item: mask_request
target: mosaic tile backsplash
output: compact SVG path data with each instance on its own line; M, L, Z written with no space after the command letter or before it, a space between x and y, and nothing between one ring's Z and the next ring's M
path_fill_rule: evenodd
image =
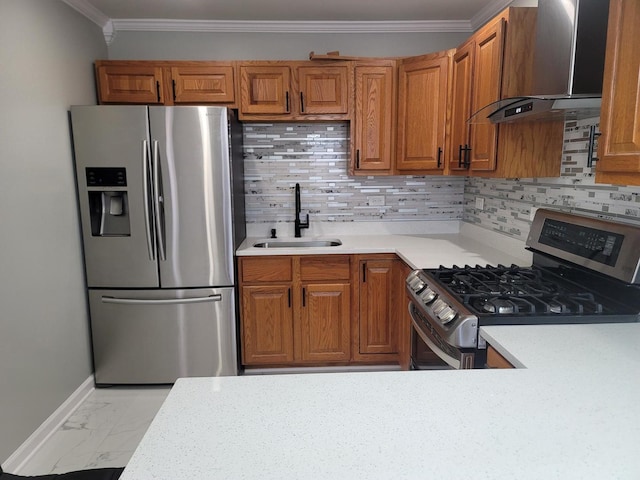
M640 187L617 186L602 184L595 184L595 168L587 168L589 125L598 125L598 117L586 120L565 122L565 129L561 176L557 178L487 179L472 177L466 179L464 195L464 221L475 224L525 241L530 228L532 212L537 208L548 208L599 217L616 221L640 225ZM477 197L484 198L484 207L481 211L475 208Z
M461 220L463 215L464 178L407 176L351 177L347 175L349 140L349 128L346 122L297 124L244 124L245 182L247 223L270 223L293 222L295 206L294 187L297 182L301 187L302 210L309 213L312 221L340 222Z
M312 221L341 222L462 220L525 241L528 234L533 210L544 207L585 214L640 225L640 187L632 187L595 184L594 169L586 167L587 161L589 126L598 124L599 118L566 122L561 176L554 178L493 179L428 176L411 176L351 177L347 175L349 132L348 123L270 124L244 124L244 138L247 222L257 224L293 223L294 213L294 184L301 184L303 212L309 212ZM476 209L476 198L484 198L484 209Z

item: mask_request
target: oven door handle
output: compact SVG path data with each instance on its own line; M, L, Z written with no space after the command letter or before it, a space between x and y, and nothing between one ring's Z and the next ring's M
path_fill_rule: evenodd
M408 307L413 326L416 332L430 349L441 359L455 369L461 369L461 361L447 354L438 347L434 339L420 327L419 320L415 319L414 310L417 308L409 301Z

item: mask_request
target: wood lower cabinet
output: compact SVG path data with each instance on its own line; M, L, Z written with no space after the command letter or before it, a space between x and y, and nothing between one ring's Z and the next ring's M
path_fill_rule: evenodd
M508 369L515 368L513 364L512 364L493 347L491 345L487 345L487 357L486 364L487 368Z
M264 364L286 364L294 361L293 332L293 311L291 303L291 285L269 285L267 286L241 286L241 299L243 326L243 346L242 351L243 363L255 365Z
M596 182L626 185L640 185L640 74L640 42L638 42L638 29L640 25L640 3L636 0L611 0L608 27L600 127L602 134L599 140L599 160L596 165Z
M397 146L396 169L400 174L443 174L445 162L445 135L447 118L448 86L451 56L454 51L447 51L403 60L399 67L399 79L397 133Z
M393 290L394 270L397 260L393 259L366 259L360 261L361 268L360 289L359 348L359 354L398 354L397 329L393 320L392 295Z
M95 62L96 75L98 88L98 99L101 104L154 104L167 105L190 104L205 104L235 106L235 68L233 62L181 61L118 61L100 60Z
M350 358L350 324L351 320L350 311L350 283L325 284L304 284L302 288L302 302L300 328L300 348L302 361L325 362L348 362Z
M239 259L241 306L241 343L242 361L245 366L274 366L348 364L351 358L351 257L347 255L299 256L281 256L243 257Z

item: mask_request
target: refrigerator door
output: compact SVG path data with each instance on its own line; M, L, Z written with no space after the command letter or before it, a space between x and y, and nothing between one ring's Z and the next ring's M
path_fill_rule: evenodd
M158 226L158 251L161 288L171 288L218 286L234 285L231 186L227 109L219 107L156 107L150 106L151 146L156 194L156 222Z
M150 169L148 115L146 106L72 106L71 113L77 177L78 195L81 218L88 287L136 287L151 288L160 286L155 248L150 182Z
M215 289L172 290L89 290L89 297L96 385L123 384L162 384L173 383L178 377L211 376L229 376L237 374L236 328L234 318L234 288L221 288Z

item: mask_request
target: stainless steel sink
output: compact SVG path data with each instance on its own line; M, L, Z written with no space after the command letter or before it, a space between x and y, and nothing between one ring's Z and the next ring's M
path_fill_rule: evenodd
M333 247L342 245L342 242L338 239L302 239L298 240L294 239L271 239L273 240L264 241L256 243L252 246L259 248L294 248Z

